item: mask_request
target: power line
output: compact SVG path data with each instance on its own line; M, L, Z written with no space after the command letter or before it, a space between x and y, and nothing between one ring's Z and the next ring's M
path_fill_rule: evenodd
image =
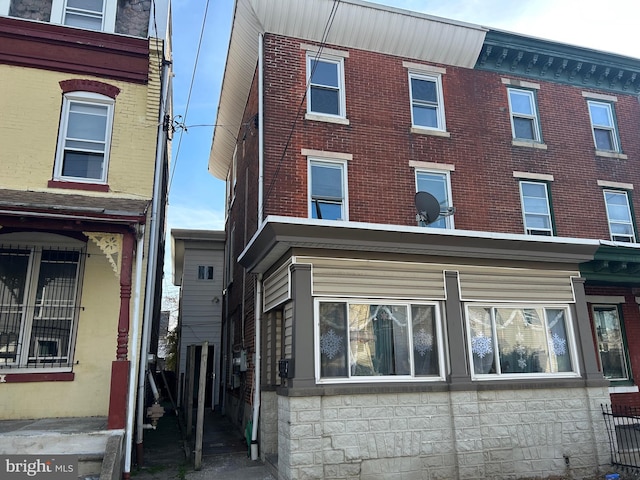
M196 73L199 59L200 51L204 34L209 4L209 0L207 0L204 13L194 64L192 72L191 79L185 110L183 117L184 122L186 122L188 112ZM173 165L167 189L167 194L170 193L173 179L178 162L180 151L183 135L186 130L186 128L181 129Z

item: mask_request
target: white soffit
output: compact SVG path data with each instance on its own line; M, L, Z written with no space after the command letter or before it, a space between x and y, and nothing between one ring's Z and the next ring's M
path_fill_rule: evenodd
M263 33L272 33L320 43L335 0L236 0L234 17L209 163L209 171L219 179L225 180L232 157L238 131L257 64L258 48L258 34ZM326 43L330 45L373 51L426 62L473 68L481 50L487 29L479 26L356 0L343 0L338 3L337 12Z

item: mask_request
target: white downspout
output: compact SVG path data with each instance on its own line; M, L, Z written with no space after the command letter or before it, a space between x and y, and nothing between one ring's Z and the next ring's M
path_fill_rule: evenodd
M254 379L255 385L253 403L253 417L252 430L251 445L250 449L251 453L251 460L258 460L258 443L257 439L259 418L259 414L261 394L260 388L261 382L261 338L260 334L262 309L262 273L257 275L255 314L255 350L254 373Z
M125 457L124 472L130 472L131 470L133 431L135 403L135 397L137 358L139 349L135 347L135 340L138 338L140 325L140 304L142 277L142 266L144 242L144 225L142 225L137 244L136 253L136 271L134 297L134 312L132 322L131 335L133 348L131 348L129 382L127 400L127 411L125 431Z
M254 390L253 407L252 433L250 450L251 454L251 460L258 460L258 431L261 393L260 389L261 383L261 337L260 333L261 329L262 301L262 274L258 274L256 281L257 283L256 289L254 310L255 314L255 346L254 377L255 386ZM258 107L259 169L258 192L258 229L262 225L263 221L262 203L263 187L263 34L259 34L258 57Z
M164 108L160 108L156 151L155 170L151 216L149 222L150 233L145 291L145 303L140 347L141 351L138 374L137 413L136 445L138 458L142 458L143 448L142 448L144 429L144 403L145 375L148 364L148 354L150 338L150 331L153 313L154 295L153 295L156 283L157 256L161 224L158 219L162 193L163 165L165 153L166 133L164 129L164 116L168 109L168 100L167 96L170 79L168 78L170 62L164 58L164 48L163 50L163 64L161 80L161 104Z

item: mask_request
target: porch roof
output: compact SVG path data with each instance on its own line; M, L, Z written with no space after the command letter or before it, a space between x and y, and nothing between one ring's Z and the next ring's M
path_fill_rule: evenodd
M543 237L512 234L458 230L447 230L427 227L388 225L354 222L345 222L274 216L269 216L238 258L239 263L253 273L263 273L283 256L289 249L298 247L367 252L381 252L418 255L430 255L473 258L565 263L579 263L592 260L600 244L599 240L558 237Z
M105 196L70 194L20 190L0 189L0 214L15 217L23 217L57 219L72 219L116 223L144 223L150 200Z

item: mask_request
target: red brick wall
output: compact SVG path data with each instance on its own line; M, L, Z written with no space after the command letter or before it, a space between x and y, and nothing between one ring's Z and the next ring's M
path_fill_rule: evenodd
M415 225L413 198L415 191L414 170L408 166L411 160L445 163L456 165L451 177L456 228L476 230L523 233L518 183L513 177L513 170L554 175L551 189L558 236L609 239L602 189L595 183L599 179L640 185L640 169L632 167L640 156L640 106L634 95L619 95L615 107L623 150L630 159L620 160L595 156L586 101L579 87L535 80L541 85L538 95L542 134L548 150L512 146L506 86L501 83L501 77L517 78L512 76L442 65L447 70L443 77L444 105L449 138L409 133L411 124L407 70L401 63L407 59L351 49L345 63L347 125L305 120L306 104L303 100L306 82L305 51L300 48L301 41L267 34L265 43L265 192L272 191L266 202L266 214L307 217L307 159L300 154L302 148L348 153L354 155L348 166L350 221ZM640 212L640 203L634 198L635 210Z

